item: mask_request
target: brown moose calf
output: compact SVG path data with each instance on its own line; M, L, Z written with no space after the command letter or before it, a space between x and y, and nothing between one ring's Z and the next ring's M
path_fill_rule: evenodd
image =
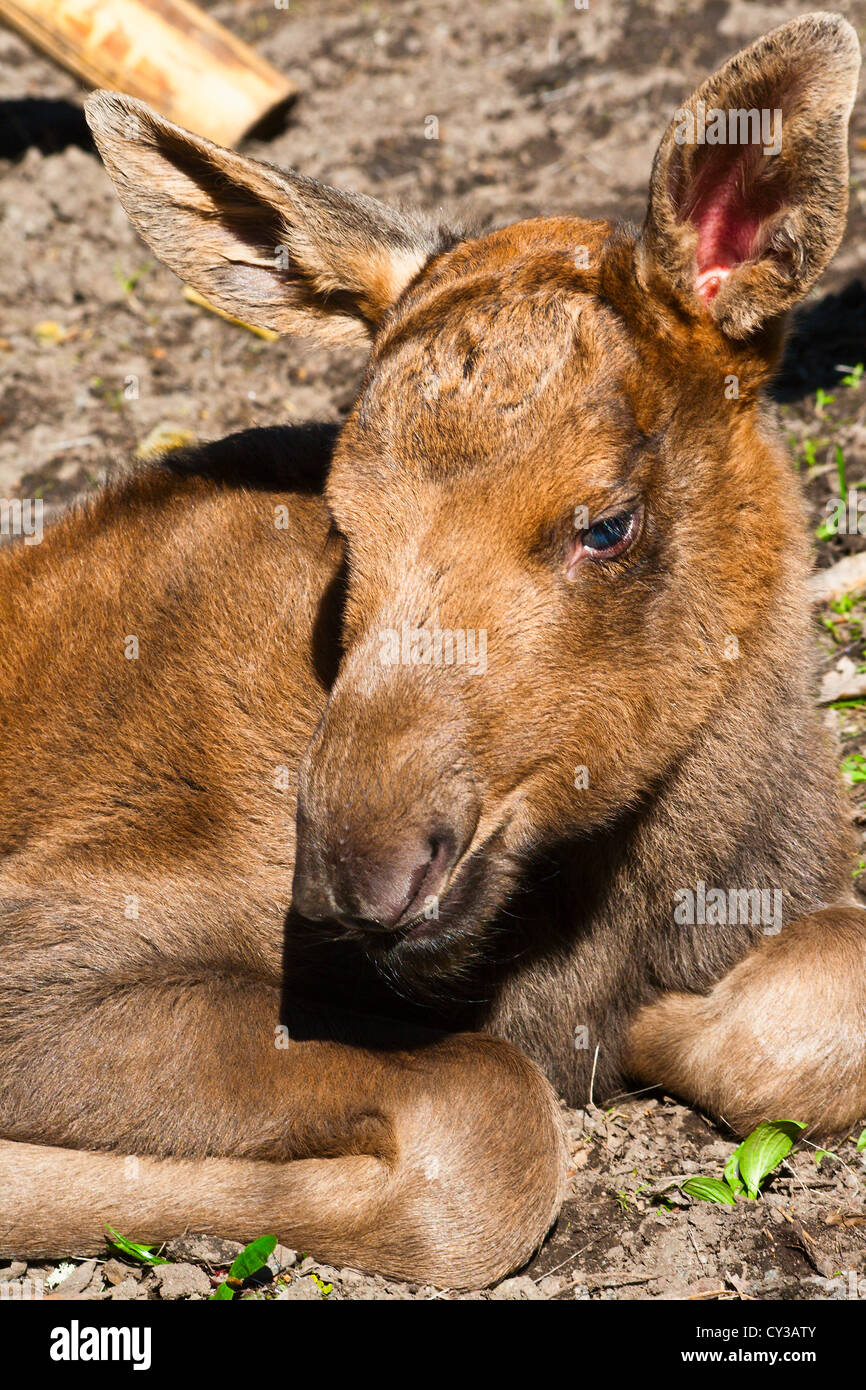
M860 61L853 29L840 17L819 13L788 23L731 60L674 117L655 159L643 229L565 218L531 220L477 238L240 157L174 127L131 99L101 92L88 102L89 122L124 207L156 254L219 307L262 327L372 344L363 390L335 444L324 430L256 432L111 482L31 544L0 552L0 1067L0 1245L26 1257L100 1250L106 1221L146 1241L204 1227L246 1240L267 1231L326 1260L454 1286L494 1280L526 1259L556 1216L564 1179L557 1092L576 1103L629 1084L665 1086L742 1131L763 1117L801 1119L822 1133L844 1129L866 1111L866 918L849 893L849 840L833 765L812 711L804 576L810 563L797 485L761 400L780 353L783 314L816 282L842 237L847 201L847 127ZM710 141L708 119L737 137Z

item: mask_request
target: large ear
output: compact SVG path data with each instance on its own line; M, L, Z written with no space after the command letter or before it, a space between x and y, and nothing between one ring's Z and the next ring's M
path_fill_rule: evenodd
M860 54L855 30L839 15L815 12L779 27L734 57L696 91L686 106L677 112L660 145L653 167L648 212L638 248L638 273L646 288L666 287L688 314L710 316L728 336L743 340L801 298L821 274L839 245L844 229L848 198L847 123L856 93Z
M419 215L403 214L362 195L343 193L295 173L286 172L219 147L160 117L138 100L116 93L96 92L85 106L89 126L125 211L159 259L221 309L252 324L281 332L314 333L330 342L364 342L390 306L433 255L455 243L457 237Z

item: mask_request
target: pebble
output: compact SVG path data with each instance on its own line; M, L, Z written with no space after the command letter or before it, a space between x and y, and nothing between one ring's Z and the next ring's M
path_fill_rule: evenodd
M296 1251L278 1244L267 1260L267 1264L271 1271L276 1275L297 1265L298 1256Z
M274 1301L322 1301L322 1295L314 1281L308 1277L294 1278L291 1284L280 1290Z
M491 1298L497 1300L538 1300L542 1298L539 1288L529 1276L525 1275L508 1278L491 1291Z
M180 1262L198 1262L219 1268L228 1267L244 1247L241 1243L223 1238L207 1235L192 1234L169 1241L165 1252L170 1259Z
M116 1300L125 1301L131 1300L145 1296L143 1292L141 1284L133 1277L129 1277L113 1287L109 1295L112 1301Z
M154 1273L161 1296L167 1299L189 1297L196 1295L209 1297L213 1290L207 1275L197 1266L186 1262L155 1267Z
M101 1273L104 1280L113 1286L118 1286L130 1279L137 1280L140 1276L139 1272L113 1258L107 1261L102 1267Z

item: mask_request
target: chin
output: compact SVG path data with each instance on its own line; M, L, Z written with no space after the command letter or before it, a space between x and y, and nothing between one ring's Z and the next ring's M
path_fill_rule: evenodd
M468 860L440 904L437 918L422 919L395 931L365 936L364 949L379 976L399 995L434 1005L464 1005L487 1002L496 981L501 953L500 942L506 931L497 915L516 885L518 877L515 867L481 852Z

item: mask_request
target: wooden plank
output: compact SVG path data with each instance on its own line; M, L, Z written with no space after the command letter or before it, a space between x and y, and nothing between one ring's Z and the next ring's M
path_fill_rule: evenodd
M142 99L167 118L222 145L234 146L254 127L289 101L297 87L247 45L188 0L0 0L0 17L89 85L121 91Z

